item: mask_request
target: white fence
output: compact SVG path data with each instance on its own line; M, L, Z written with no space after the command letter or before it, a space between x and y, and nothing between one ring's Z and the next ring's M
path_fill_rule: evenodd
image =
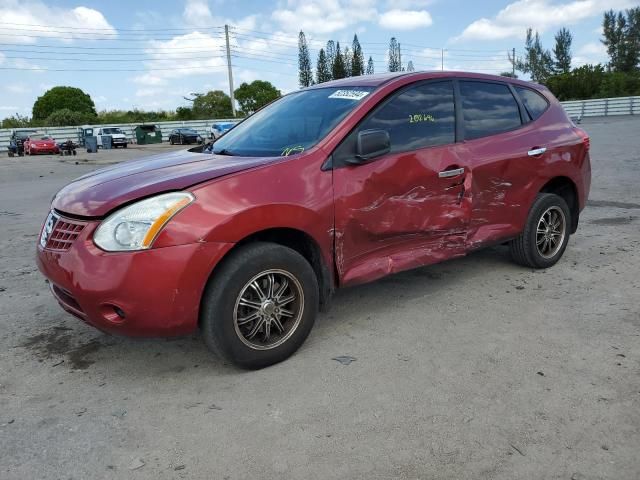
M600 116L629 115L640 114L640 96L633 96L631 97L623 97L570 101L562 102L563 107L570 117L587 117Z
M640 96L609 98L561 102L570 117L583 117L625 115L640 115ZM195 129L202 137L208 137L211 125L216 122L232 120L220 119L205 120L169 122L156 122L162 131L163 141L167 141L171 130L181 127L187 127ZM36 129L50 135L57 140L63 140L71 138L77 141L79 139L78 126L74 127L40 127ZM119 127L131 141L135 138L134 128L140 124L103 125L103 127ZM0 151L4 151L8 145L12 129L0 129Z
M232 119L214 119L212 120L178 121L170 122L158 122L154 123L150 122L145 123L156 125L161 129L163 141L168 141L168 137L173 129L183 127L192 128L205 138L209 137L211 124L218 122L235 121ZM58 141L63 141L70 138L75 141L79 140L79 126L71 127L33 127L33 129L51 136ZM141 123L134 123L132 124L122 124L104 125L98 126L103 128L110 127L116 127L120 128L130 141L135 141L135 134L134 129ZM0 129L0 152L5 151L8 145L13 129Z

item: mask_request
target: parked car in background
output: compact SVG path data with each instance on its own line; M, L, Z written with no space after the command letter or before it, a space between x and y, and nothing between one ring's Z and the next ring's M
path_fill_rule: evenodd
M114 127L105 127L101 128L98 128L95 130L97 138L98 145L99 149L102 145L102 137L106 135L111 136L112 140L112 147L115 148L120 147L127 148L128 143L128 139L124 133L120 128Z
M32 133L24 142L24 152L26 155L45 154L59 154L59 149L54 138L49 135L37 133Z
M199 327L208 346L219 355L245 368L260 368L283 360L298 350L312 329L319 306L326 305L334 289L368 282L394 273L458 257L486 246L508 243L514 261L529 268L549 268L561 259L587 200L591 184L590 137L571 122L563 108L546 87L512 78L461 72L405 72L392 74L359 76L328 82L288 94L253 114L214 143L210 154L187 150L128 162L86 175L63 188L54 198L37 244L37 263L63 309L104 331L139 336L188 334ZM396 329L413 327L394 323Z
M199 133L193 129L189 128L178 128L173 130L172 130L169 136L169 143L173 145L177 144L181 145L186 144L202 143L203 139Z
M239 122L217 122L211 125L210 132L210 138L215 140L221 136L235 126Z
M19 156L24 156L24 143L30 135L35 133L35 130L13 130L9 141L8 152L8 157Z

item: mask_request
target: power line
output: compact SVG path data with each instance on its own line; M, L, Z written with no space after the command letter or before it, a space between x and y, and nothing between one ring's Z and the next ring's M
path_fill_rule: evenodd
M222 30L224 26L207 26L184 28L158 28L154 29L150 28L140 28L136 29L114 28L84 27L61 27L68 30L96 30L100 31L105 30L110 31L114 30L119 31L141 32L150 31L192 31L195 29L217 29ZM51 25L37 24L18 23L10 22L11 23L4 22L0 22L0 25L29 26L27 27L43 27L47 28ZM4 27L8 29L12 27Z

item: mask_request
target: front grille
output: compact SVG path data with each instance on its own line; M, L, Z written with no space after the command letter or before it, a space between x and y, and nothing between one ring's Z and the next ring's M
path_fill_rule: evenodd
M84 228L86 224L82 222L68 219L59 218L56 223L51 233L48 238L45 249L67 251L68 250Z

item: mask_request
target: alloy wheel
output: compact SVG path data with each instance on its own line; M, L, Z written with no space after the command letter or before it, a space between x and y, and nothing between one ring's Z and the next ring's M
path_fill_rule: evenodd
M557 206L552 206L545 210L538 222L536 233L536 246L539 254L544 258L548 259L554 257L562 247L566 233L566 218L562 209Z
M233 317L234 327L239 339L250 348L258 350L268 350L280 346L292 336L299 326L304 309L304 294L300 282L290 273L284 270L272 269L261 272L249 280L241 290L235 302Z

